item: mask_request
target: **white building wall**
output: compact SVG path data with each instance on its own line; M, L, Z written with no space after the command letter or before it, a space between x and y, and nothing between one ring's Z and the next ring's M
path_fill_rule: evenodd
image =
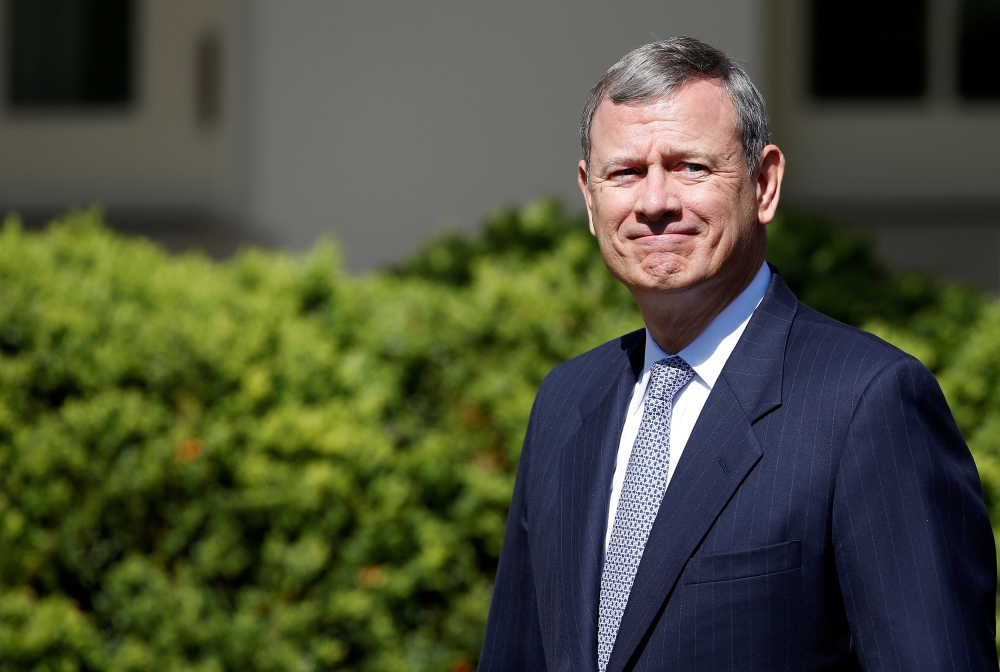
M224 144L231 141L223 107L223 122L211 129L200 128L195 118L195 55L197 40L209 29L219 30L225 44L236 0L140 0L137 4L135 100L128 108L119 110L83 109L32 111L14 111L6 104L0 116L0 202L4 207L32 211L55 211L74 205L102 204L111 210L149 211L203 211L215 207L227 184ZM0 21L7 21L6 2L0 4ZM7 35L6 25L0 25L0 35ZM0 44L0 54L6 55L7 49Z
M479 224L488 210L550 194L582 208L576 184L579 115L590 88L610 65L632 48L655 39L684 34L698 37L745 61L751 73L762 77L763 17L758 0L643 0L612 4L585 1L476 3L431 1L416 3L401 0L343 3L324 0L245 0L241 5L243 60L244 151L237 160L243 183L244 217L256 231L284 245L302 249L327 232L341 240L348 268L367 269L399 259L441 227L469 229Z

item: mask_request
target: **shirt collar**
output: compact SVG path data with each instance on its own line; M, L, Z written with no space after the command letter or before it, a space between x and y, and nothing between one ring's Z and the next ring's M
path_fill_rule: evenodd
M752 281L735 300L725 307L697 337L677 354L692 367L698 377L711 389L714 385L754 311L764 297L771 280L771 269L764 263ZM653 363L669 356L654 342L647 328L643 373L643 378Z

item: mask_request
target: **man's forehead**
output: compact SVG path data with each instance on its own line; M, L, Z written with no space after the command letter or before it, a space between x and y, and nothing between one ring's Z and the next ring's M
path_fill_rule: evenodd
M734 107L727 92L718 80L699 79L679 86L665 96L646 101L629 103L617 103L605 98L596 109L592 124L591 139L599 144L601 139L622 140L633 134L641 134L648 128L654 128L659 124L665 124L677 129L690 129L693 137L711 131L715 136L724 135L726 140L737 139L736 117Z

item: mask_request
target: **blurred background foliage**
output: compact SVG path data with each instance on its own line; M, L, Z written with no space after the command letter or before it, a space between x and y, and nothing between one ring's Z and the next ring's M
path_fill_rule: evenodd
M441 236L395 269L362 278L343 275L335 247L324 243L302 258L250 249L221 264L194 253L172 258L151 244L110 234L97 211L73 213L41 233L28 233L12 218L0 231L0 671L48 670L444 670L470 672L475 667L521 441L535 390L552 365L642 325L631 297L605 270L584 219L544 200L493 215L480 236ZM838 319L868 329L921 358L937 375L980 467L992 519L1000 520L1000 304L966 287L941 287L924 276L892 274L877 260L867 239L808 214L786 212L771 227L771 259L800 299Z

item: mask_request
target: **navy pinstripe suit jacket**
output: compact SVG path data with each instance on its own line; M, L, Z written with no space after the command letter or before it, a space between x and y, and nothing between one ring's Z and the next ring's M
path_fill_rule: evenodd
M777 274L713 388L666 492L642 558L608 666L608 671L790 670L996 670L995 625L996 562L994 544L975 465L933 376L916 360L875 337L831 320L798 302ZM644 339L640 330L555 367L536 396L522 452L479 669L483 672L596 672L598 598L609 495L618 442L626 409L643 359Z

